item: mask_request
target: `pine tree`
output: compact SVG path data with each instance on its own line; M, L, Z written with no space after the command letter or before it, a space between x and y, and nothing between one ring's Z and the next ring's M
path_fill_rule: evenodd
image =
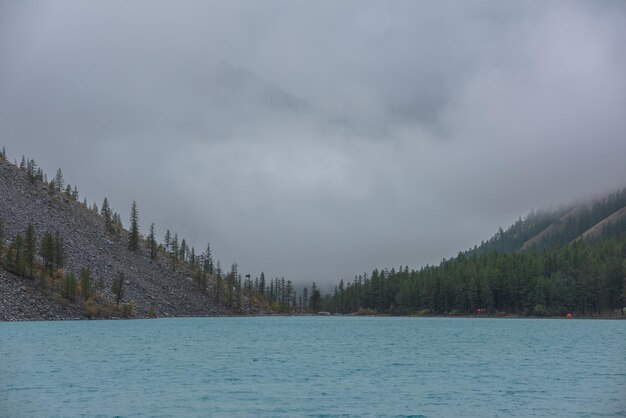
M92 286L91 271L87 268L82 268L80 274L81 294L85 300L90 299L92 292Z
M110 233L113 231L112 218L112 214L108 201L109 200L105 197L102 204L101 211L101 215L103 216L105 223L106 230Z
M63 175L61 168L59 168L54 179L54 183L56 188L56 190L59 194L63 189L65 183Z
M113 280L112 285L112 291L115 297L116 303L117 307L118 306L122 299L124 292L124 280L125 278L123 273L119 271L118 277Z
M36 238L34 229L33 224L29 222L25 235L24 256L26 266L28 269L28 275L32 278L34 274L35 261L36 249Z
M283 308L287 305L287 301L288 297L286 290L286 283L284 277L281 277L280 285L281 293L280 304Z
M194 247L192 247L190 253L189 260L192 271L195 270L196 264L196 260L195 251Z
M41 246L40 254L42 258L45 271L50 275L48 276L53 276L55 263L56 254L55 247L55 242L54 238L50 232L46 231L43 236Z
M237 309L240 310L242 306L241 301L241 274L238 274L237 278L235 282L236 299L237 303Z
M343 314L344 312L344 292L345 288L343 279L341 279L339 284L339 288L340 304L340 313Z
M302 299L302 305L305 311L308 311L309 307L308 290L309 289L305 286L303 290Z
M180 245L179 254L179 258L183 264L186 260L187 252L187 247L185 239L183 238Z
M207 248L205 253L204 256L204 262L203 266L205 273L211 274L212 275L214 271L213 261L212 256L210 245L211 244L207 244Z
M76 201L80 200L79 199L79 193L76 186L75 185L71 193L72 198Z
M215 294L215 300L218 305L220 301L220 295L222 287L222 274L220 262L221 261L217 260L216 265L215 275L216 279Z
M112 222L114 229L115 234L119 237L122 229L123 229L123 225L122 222L121 217L118 212L113 212Z
M55 240L54 244L55 256L55 269L63 268L65 259L65 253L63 244L63 240L59 233L58 229L55 233Z
M55 179L51 180L48 186L48 193L52 196L54 196L56 194L57 190L56 184L54 180Z
M263 296L265 295L265 288L266 284L265 281L265 277L264 272L261 272L259 282L259 291L262 297Z
M7 160L6 151L5 147L3 145L2 151L0 153L0 159L4 161L6 161Z
M150 252L150 257L151 259L155 259L156 255L156 251L157 245L155 235L155 228L154 223L151 223L149 236L148 237L148 241Z
M165 249L166 253L170 251L171 241L171 234L168 228L164 237L164 239Z
M228 306L233 307L233 293L235 285L235 282L238 278L238 267L236 262L231 265L231 270L228 275L227 286L227 300Z
M12 245L14 250L14 262L13 269L16 274L20 275L24 275L24 241L22 235L18 233L16 236L14 241Z
M31 183L34 183L36 180L37 170L37 166L35 161L31 159L29 159L26 164L26 169L27 175Z
M128 246L129 250L133 251L137 251L139 246L139 233L138 218L138 214L136 204L134 200L131 208L130 223L130 230Z
M172 268L174 271L178 262L179 251L178 238L177 233L176 232L173 239L172 238L171 247L171 251L170 255L172 266Z
M320 310L321 304L321 294L318 288L317 287L315 282L313 282L311 288L311 294L309 302L309 309L313 312L317 312Z
M74 300L76 296L76 287L77 283L74 274L70 272L70 273L66 274L63 284L63 288L62 293L65 298L69 300Z
M285 304L288 309L292 304L292 301L295 300L294 290L295 291L293 284L291 280L287 280L286 284L285 293L286 294L285 299Z
M22 155L21 161L19 167L21 170L25 170L26 168L26 160L24 155Z

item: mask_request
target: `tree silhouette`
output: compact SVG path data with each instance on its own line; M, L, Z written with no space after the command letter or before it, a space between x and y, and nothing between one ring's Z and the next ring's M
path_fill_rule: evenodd
M138 214L137 207L135 201L133 201L131 209L130 222L130 231L128 245L129 250L133 251L137 251L139 246L139 237Z

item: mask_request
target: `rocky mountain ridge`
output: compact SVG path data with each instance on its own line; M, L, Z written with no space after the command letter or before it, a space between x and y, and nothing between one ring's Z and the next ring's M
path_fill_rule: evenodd
M192 273L188 266L181 265L173 269L164 254L160 254L152 261L146 241L141 238L139 251L133 252L129 251L126 244L127 230L117 239L107 232L104 220L101 216L63 193L51 193L45 182L30 180L25 171L6 161L0 160L0 217L3 221L5 245L18 234L23 234L30 222L33 226L39 244L45 231L58 231L64 242L65 254L64 271L78 275L82 268L90 268L94 282L100 283L99 296L107 304L115 301L112 289L113 280L121 274L125 277L123 303L132 305L134 317L156 316L199 316L237 314L242 313L254 314L261 313L262 309L250 303L243 303L237 310L215 297L216 279L209 276L206 290L200 288L192 279ZM65 301L37 284L37 279L19 277L0 266L0 288L1 292L0 320L25 319L46 319L85 318L85 313L81 301Z

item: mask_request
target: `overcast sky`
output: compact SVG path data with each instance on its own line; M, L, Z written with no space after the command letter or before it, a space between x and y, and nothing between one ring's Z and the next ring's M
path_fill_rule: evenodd
M32 157L51 175L62 166L66 179L99 205L105 195L126 222L133 199L138 203L143 233L153 221L161 238L167 227L201 250L209 240L224 268L237 261L243 274L281 276L302 283L314 280L327 283L379 267L436 263L484 240L535 208L548 208L626 186L626 3L619 1L228 1L0 1L0 145L6 145L10 158Z

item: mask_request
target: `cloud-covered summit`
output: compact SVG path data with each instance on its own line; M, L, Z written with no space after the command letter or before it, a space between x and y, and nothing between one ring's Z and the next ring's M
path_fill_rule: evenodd
M57 2L0 2L0 138L13 158L28 154L52 174L61 165L69 181L99 203L107 195L115 209L127 214L133 199L138 201L143 229L155 221L161 236L168 227L202 249L209 239L224 265L237 260L245 272L284 276L296 280L332 280L376 267L435 262L481 240L533 208L549 207L625 185L626 79L626 14L622 2L533 1L529 2L393 2L193 1L83 2L70 0Z

